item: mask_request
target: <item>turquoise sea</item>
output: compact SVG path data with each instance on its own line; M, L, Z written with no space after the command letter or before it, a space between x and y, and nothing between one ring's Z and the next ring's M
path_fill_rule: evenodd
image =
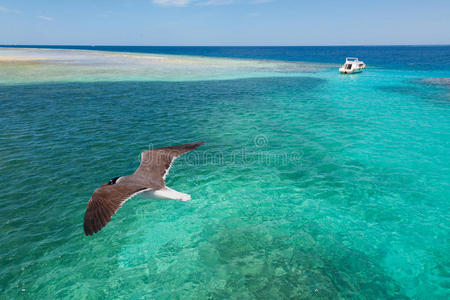
M450 299L450 46L418 47L69 47L0 48L0 299L359 299ZM203 140L206 144L176 161L167 179L167 186L192 195L192 201L152 200L136 197L127 202L101 232L87 238L82 230L85 208L93 191L113 177L130 174L139 166L139 153L149 148ZM357 56L369 66L362 74L342 75L336 70L348 56Z

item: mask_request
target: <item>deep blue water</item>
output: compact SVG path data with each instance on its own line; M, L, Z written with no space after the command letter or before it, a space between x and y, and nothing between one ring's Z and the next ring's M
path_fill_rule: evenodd
M443 70L450 70L450 45L436 46L314 46L270 47L210 47L198 46L186 47L164 46L75 46L35 45L27 45L25 46L7 46L10 47L42 47L54 49L68 49L91 50L148 53L190 55L237 58L264 59L290 61L302 61L336 63L343 63L344 57L356 56L365 61L370 66L378 66L391 69Z

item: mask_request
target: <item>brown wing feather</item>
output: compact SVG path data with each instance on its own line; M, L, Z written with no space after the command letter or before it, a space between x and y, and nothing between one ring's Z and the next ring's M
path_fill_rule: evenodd
M117 210L121 207L124 202L137 193L146 189L146 187L141 185L135 185L121 184L120 182L112 185L103 185L95 190L88 204L84 219L84 230L86 235L91 235L102 229L111 219Z
M129 176L126 180L128 180L141 183L155 189L163 188L165 185L165 176L174 160L181 155L195 149L205 142L197 142L188 144L166 147L152 149L142 152L141 157L141 162L139 167L133 175Z

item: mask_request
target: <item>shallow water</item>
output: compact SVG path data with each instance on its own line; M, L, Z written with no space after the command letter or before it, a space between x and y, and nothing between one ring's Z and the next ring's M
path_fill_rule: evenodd
M449 197L450 193L450 90L445 80L429 80L450 77L449 70L420 70L388 69L374 66L357 75L340 75L329 65L314 63L293 63L160 55L168 64L155 62L141 55L117 58L114 53L52 52L42 63L0 64L0 188L2 192L0 250L0 289L3 297L47 298L52 297L83 298L290 298L445 299L449 297L450 281ZM132 173L139 163L139 153L147 148L188 142L205 140L206 144L194 152L177 160L167 179L167 186L192 195L191 202L154 201L136 197L125 204L101 232L91 237L84 237L82 222L86 206L93 190L113 177ZM24 50L0 49L4 55L32 55Z
M140 53L131 53L88 51L43 49L24 49L0 48L0 63L2 57L10 58L1 65L3 70L0 74L0 83L9 84L64 82L83 82L114 81L118 82L129 81L187 81L210 80L224 80L228 79L291 76L301 73L313 72L333 66L333 64L306 62L287 62L271 60L252 60L202 57L194 56L167 55Z

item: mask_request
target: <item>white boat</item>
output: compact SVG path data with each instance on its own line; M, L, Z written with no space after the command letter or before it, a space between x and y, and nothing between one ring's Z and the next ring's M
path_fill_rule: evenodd
M339 72L345 74L350 74L362 72L362 71L366 66L366 65L363 61L359 61L358 58L351 57L347 57L346 60L345 64L340 68L339 67Z

